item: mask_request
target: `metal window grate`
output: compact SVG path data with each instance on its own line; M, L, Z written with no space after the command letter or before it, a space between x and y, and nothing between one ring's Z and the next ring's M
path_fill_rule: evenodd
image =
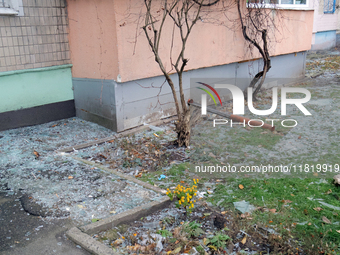
M334 13L335 11L336 0L324 0L324 13Z

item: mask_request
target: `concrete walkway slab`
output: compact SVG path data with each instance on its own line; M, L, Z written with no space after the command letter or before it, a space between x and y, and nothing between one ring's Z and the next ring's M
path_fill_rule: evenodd
M142 206L147 211L144 206L150 204L157 209L159 204L163 204L164 191L158 188L140 181L131 176L127 176L117 171L108 169L84 160L80 160L65 152L68 148L88 146L92 146L98 141L104 142L110 137L117 137L116 133L92 123L74 118L34 126L15 129L0 132L0 221L1 225L0 244L0 254L89 254L84 249L70 241L65 234L67 230L79 226L86 226L97 220L99 225L105 222L104 219Z

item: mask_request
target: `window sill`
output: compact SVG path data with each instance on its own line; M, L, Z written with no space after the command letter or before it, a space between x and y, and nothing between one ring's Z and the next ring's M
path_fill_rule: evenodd
M301 6L289 5L273 5L267 4L265 5L249 4L248 3L247 8L261 8L270 9L287 10L292 10L305 11L309 11L314 10L314 9L305 5Z
M19 14L19 11L13 10L15 9L7 8L0 8L0 16L4 15L9 16L15 16Z

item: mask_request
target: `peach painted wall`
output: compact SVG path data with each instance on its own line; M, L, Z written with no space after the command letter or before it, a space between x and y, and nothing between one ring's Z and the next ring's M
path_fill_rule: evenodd
M104 79L116 79L119 72L116 27L116 21L113 0L67 0L67 7L69 23L69 39L71 56L71 60L73 65L72 72L73 77L81 78Z
M73 67L73 76L79 78L117 79L119 74L118 82L122 82L161 75L161 73L142 30L143 22L138 16L144 1L140 0L68 0L68 6L70 30L70 44ZM198 22L194 28L188 42L185 55L189 60L186 70L208 67L242 61L257 57L256 53L251 55L247 49L247 45L240 30L232 31L224 27L202 21ZM276 42L271 44L270 55L277 55L309 50L311 46L313 19L313 11L285 10L279 25L280 31L275 34ZM164 64L169 72L171 68L169 59L171 45L172 23L165 24L164 37L160 44L161 54L166 60ZM235 8L228 13L231 19L237 18L237 9ZM179 44L174 41L173 53L179 50ZM222 22L226 20L222 17L217 17ZM101 61L101 70L98 68Z

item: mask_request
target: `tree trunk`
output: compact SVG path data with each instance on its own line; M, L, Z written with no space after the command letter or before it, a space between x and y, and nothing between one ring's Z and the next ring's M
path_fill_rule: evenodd
M179 147L185 146L188 147L190 143L190 136L191 132L190 123L190 111L188 108L183 114L182 116L179 116L178 121L175 125L176 125L176 133L178 134L177 139L177 143Z

